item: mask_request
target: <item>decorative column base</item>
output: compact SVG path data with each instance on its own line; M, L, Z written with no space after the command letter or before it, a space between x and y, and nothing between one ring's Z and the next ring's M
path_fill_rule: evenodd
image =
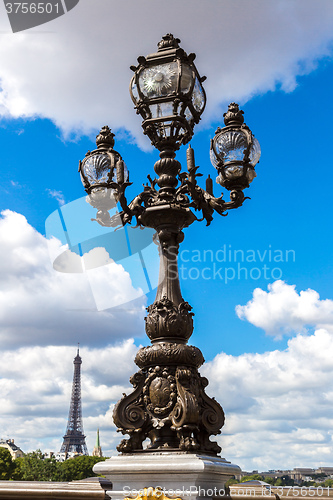
M93 469L96 474L101 474L113 483L112 490L107 492L114 500L123 500L127 498L150 500L166 500L166 498L175 498L196 500L224 496L225 482L240 472L240 468L220 457L199 454L176 452L152 452L148 454L143 453L121 455L96 464Z

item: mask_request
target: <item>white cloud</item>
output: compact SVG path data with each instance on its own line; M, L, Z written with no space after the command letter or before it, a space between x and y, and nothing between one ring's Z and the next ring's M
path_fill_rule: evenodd
M331 0L280 0L276 2L232 0L211 0L209 10L202 0L137 1L113 2L81 0L77 6L67 14L45 25L26 32L11 34L4 6L0 27L2 31L0 50L0 77L1 83L0 114L16 117L46 117L51 119L66 132L74 130L88 132L106 123L115 128L128 130L141 140L140 119L136 118L128 92L131 73L128 66L135 64L137 56L154 52L162 35L170 31L182 39L182 45L187 52L197 52L197 63L200 73L209 76L205 86L209 98L204 120L209 121L213 116L221 118L220 105L235 100L245 101L255 94L272 90L281 85L284 90L289 91L295 88L297 76L308 72L315 67L317 59L331 53L330 48L333 37L333 8ZM149 26L148 33L143 26Z
M65 201L63 193L60 191L48 189L46 190L50 197L55 198L58 202L60 206L64 205L65 203Z
M331 385L333 362L332 356L333 342L332 334L322 329L309 336L301 335L289 340L288 349L260 354L244 354L240 356L232 356L221 353L201 368L200 372L211 380L207 392L221 403L226 413L226 423L218 440L223 448L223 456L247 470L307 466L331 465L333 420L331 411L333 392ZM1 437L11 438L26 451L38 448L55 451L60 448L66 427L70 399L75 349L62 346L37 346L3 351L0 369L0 419ZM133 362L137 348L131 339L119 344L100 348L79 348L82 359L82 388L83 422L88 448L91 452L96 436L96 428L100 427L103 451L106 455L116 454L116 446L122 438L112 422L112 408L123 392L130 392L129 376L137 370Z
M74 347L57 346L35 347L3 351L0 369L0 425L2 438L14 438L17 445L25 451L29 451L40 448L44 451L59 451L66 428L70 401L73 372L73 359L76 353ZM133 362L134 356L137 349L132 340L128 340L118 345L109 346L99 349L81 348L82 365L81 369L82 391L83 423L88 448L91 453L96 437L97 426L101 431L104 454L114 453L116 444L120 441L112 420L112 409L114 404L121 396L123 392L129 390L129 377L137 369Z
M226 423L219 441L223 448L223 456L242 466L245 470L278 468L285 469L304 466L330 465L332 461L333 434L332 430L333 420L331 411L333 395L331 384L333 365L332 353L333 347L333 335L322 329L309 336L301 335L289 340L286 351L275 351L262 354L244 354L236 357L221 353L203 367L200 371L211 380L207 390L222 404L226 413Z
M0 419L1 437L12 438L26 451L38 448L58 451L66 426L72 381L74 352L64 345L82 343L82 391L84 424L89 450L93 447L98 426L100 430L105 454L115 453L115 446L120 440L111 418L113 405L130 386L128 378L136 369L133 363L136 348L131 339L117 345L108 345L143 330L142 312L113 310L97 314L93 295L83 274L58 273L53 270L49 259L46 239L29 225L22 215L6 210L0 220L0 342L2 349L0 372ZM313 335L299 334L289 341L287 350L237 356L220 353L200 371L210 379L208 392L223 404L227 419L220 441L225 457L247 469L285 468L299 466L331 465L333 420L331 411L333 396L331 385L333 365L333 336L331 330L317 327L326 324L332 327L332 300L321 300L313 289L297 293L295 287L280 281L271 285L268 292L256 289L252 300L238 311L244 318L274 334L290 325L294 331L310 324L318 328ZM119 284L124 283L123 292L127 294L128 277L118 265L114 278L117 283L116 291L121 293Z
M95 280L85 274L70 274L56 272L52 267L48 251L48 245L59 246L59 242L55 239L50 242L27 223L25 216L7 210L2 213L0 221L0 346L7 347L29 345L68 345L79 342L85 345L98 345L132 336L134 331L139 336L143 331L143 321L145 297L132 287L130 277L121 266L114 263L105 267L103 275L99 273L97 281L96 270L92 270ZM95 295L99 302L105 293L116 298L118 304L123 304L123 309L115 307L105 310L97 310ZM128 297L137 297L141 295L136 302L128 303ZM111 306L113 300L108 300L107 307ZM93 292L89 280L95 285Z
M268 292L258 288L253 291L253 298L245 306L237 305L236 312L239 318L245 319L254 325L265 330L266 333L278 337L285 333L290 333L300 331L307 326L312 326L331 328L333 327L333 301L329 299L321 300L319 294L315 291L310 289L297 293L295 285L289 285L279 279L273 283L268 285Z

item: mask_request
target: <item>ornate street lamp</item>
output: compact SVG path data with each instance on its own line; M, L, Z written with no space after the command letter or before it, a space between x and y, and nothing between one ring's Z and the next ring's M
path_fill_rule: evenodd
M140 348L134 360L140 370L130 378L135 390L120 400L114 408L114 421L119 431L130 437L123 440L117 448L121 453L136 453L143 450L143 442L148 438L151 442L144 451L183 451L216 456L222 450L218 444L210 441L209 436L219 434L224 422L223 408L204 392L208 382L197 370L205 362L200 349L186 344L193 331L193 314L190 306L182 297L178 274L177 253L184 236L182 230L197 220L205 219L209 226L214 211L222 215L229 210L241 206L245 198L243 192L255 176L254 167L260 156L259 144L243 121L243 113L234 102L225 115L226 127L217 130L211 146L211 158L218 171L218 182L230 191L230 202L213 196L212 181L208 176L205 191L197 184L198 168L195 164L194 151L190 146L187 151L187 172L181 172L181 165L175 158L175 151L192 138L194 126L200 119L206 100L201 78L194 64L194 54L187 55L179 46L179 40L168 34L160 42L156 54L138 58L139 65L135 67L130 89L137 111L143 118L142 127L160 153L160 158L153 167L157 176L154 180L148 175L149 184L128 205L125 195L126 182L123 174L115 179L115 170L122 162L119 154L113 151L113 136L105 126L97 138L97 150L89 154L79 167L87 193L102 187L112 189L123 210L108 220L106 225L129 224L134 216L139 226L152 228L156 231L160 247L160 279L154 303L147 308L148 313L145 319L146 332L151 341L151 346ZM202 211L202 218L198 219L192 210ZM94 470L103 473L103 465L99 464Z

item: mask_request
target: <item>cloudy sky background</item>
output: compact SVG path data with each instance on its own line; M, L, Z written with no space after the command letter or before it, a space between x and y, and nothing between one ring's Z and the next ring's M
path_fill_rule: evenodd
M143 327L144 307L153 300L153 292L143 295L145 285L129 272L133 263L105 265L90 273L58 273L52 268L54 257L64 251L62 237L45 229L46 218L84 195L76 172L78 161L92 145L99 128L107 122L116 134L116 148L124 157L134 182L129 195L135 197L157 157L141 132L140 119L135 115L128 95L129 67L139 56L153 52L162 35L170 31L180 38L186 52L196 52L199 72L206 75L207 108L192 145L204 175L212 172L208 157L209 142L230 100L242 103L246 120L262 144L263 155L245 207L207 227L194 224L187 233L180 262L184 267L183 291L185 299L194 306L196 331L190 341L201 348L208 362L200 371L211 380L207 391L221 402L228 419L219 439L225 457L247 470L333 464L333 392L332 388L333 350L332 238L330 234L331 149L333 6L331 0L291 0L285 1L249 0L171 1L149 0L80 0L78 6L61 18L26 32L12 34L4 7L0 5L0 131L2 171L0 237L0 378L0 437L13 438L23 450L59 450L66 427L76 346L80 341L84 427L90 452L99 426L104 454L113 455L119 438L111 420L112 406L129 387L128 377L135 371L133 359L138 346L147 344ZM201 273L203 267L226 266L217 259L217 250L255 251L256 262L240 263L249 272L227 282L218 275L213 279L188 279L191 267ZM66 221L70 236L75 232L78 218L75 209ZM264 263L271 267L267 277L250 272ZM202 262L203 250L213 250L213 262ZM239 262L232 258L228 264L237 275ZM88 221L82 230L84 238L92 233ZM286 251L293 250L295 257L286 262ZM107 255L99 250L99 258L107 260Z

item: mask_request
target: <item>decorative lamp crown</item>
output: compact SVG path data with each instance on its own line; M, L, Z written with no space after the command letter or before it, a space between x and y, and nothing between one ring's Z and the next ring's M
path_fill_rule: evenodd
M159 51L170 48L178 48L181 40L177 38L173 38L175 37L170 33L163 36L161 41L157 44L158 46L158 51Z
M228 126L228 125L241 126L244 122L244 111L239 109L239 105L237 103L231 102L228 107L228 111L223 114L224 120L225 125Z
M243 110L239 110L239 105L233 102L229 104L228 111L223 115L226 127L222 128L218 127L212 140L210 153L212 165L217 169L219 174L217 178L218 183L230 190L241 190L248 187L256 175L254 168L260 158L261 152L259 143L252 133L248 126L244 123Z
M186 144L193 135L193 128L199 121L206 104L206 98L202 83L206 77L200 77L194 64L195 54L187 55L185 51L179 47L180 40L171 34L166 34L158 44L158 52L145 57L141 56L138 59L138 66L130 66L134 73L130 86L130 93L138 113L143 117L142 127L154 146L161 151L166 149L176 151L182 144Z
M114 145L114 135L111 131L111 129L107 126L103 126L99 133L96 137L96 143L97 147L99 150L104 149L112 149Z

